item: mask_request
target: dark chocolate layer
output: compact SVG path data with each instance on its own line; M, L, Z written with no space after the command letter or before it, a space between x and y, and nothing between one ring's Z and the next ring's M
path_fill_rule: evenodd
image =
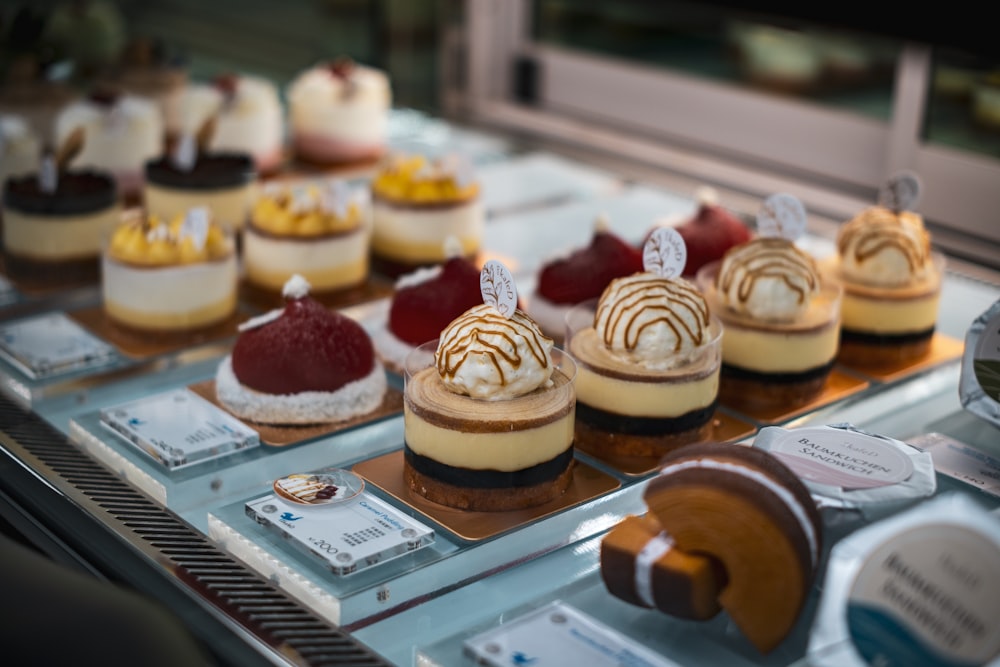
M475 470L450 466L415 453L404 442L404 453L406 461L418 472L452 485L479 488L513 488L530 486L557 479L572 462L573 454L572 446L554 458L526 469L508 472L495 470Z
M835 359L826 364L799 372L769 373L754 371L724 363L721 367L721 374L723 378L727 377L757 381L773 384L792 384L805 382L816 379L826 377L832 369Z
M866 333L842 328L840 335L842 341L881 347L893 347L902 344L921 342L930 339L936 330L933 326L928 329L922 331L897 334L878 334Z
M205 190L228 187L236 187L252 182L256 176L254 160L249 154L237 153L217 153L213 154L199 154L196 161L190 170L183 170L177 167L170 156L164 156L147 162L145 166L145 175L148 182L163 186L197 190Z
M18 177L11 177L6 181L3 191L3 200L6 207L26 214L63 216L87 214L107 209L117 201L118 196L115 179L111 174L93 170L83 170L68 172L59 172L56 192L44 192L40 187L37 174L30 174Z
M649 436L666 435L695 429L710 420L716 409L716 400L704 408L693 410L676 417L664 418L639 417L623 415L594 408L578 400L576 406L576 420L605 431L632 435Z

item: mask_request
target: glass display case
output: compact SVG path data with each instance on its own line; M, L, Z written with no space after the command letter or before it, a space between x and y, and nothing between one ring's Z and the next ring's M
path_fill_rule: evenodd
M680 620L613 596L602 577L601 541L627 517L647 514L644 492L658 471L658 460L624 460L576 450L571 486L561 498L529 511L479 512L446 508L417 497L403 483L404 379L389 369L386 399L377 411L354 421L277 429L239 419L223 410L215 395L216 372L240 333L235 326L208 337L140 342L118 336L104 317L99 282L39 291L2 275L0 309L0 512L5 530L54 560L154 598L179 619L220 664L383 665L546 664L572 648L584 660L666 665L732 664L805 667L830 550L837 542L884 517L824 508L822 564L791 632L773 651L761 653L724 612L707 621ZM820 261L835 255L838 225L871 204L887 175L910 169L921 175L925 195L918 208L926 217L935 247L947 255L936 328L929 352L916 359L880 367L837 362L817 397L793 408L754 409L722 403L714 410L708 439L750 445L763 427L796 429L846 423L935 453L948 446L977 459L975 470L942 458L934 477L937 497L961 493L995 514L1000 507L998 426L963 409L959 395L966 335L974 320L1000 300L1000 232L991 221L1000 167L988 143L948 133L935 119L957 114L937 76L947 63L968 64L960 55L932 57L930 49L895 34L856 44L854 34L792 20L748 23L719 10L686 4L468 1L444 5L440 44L440 108L431 113L398 103L390 111L388 145L393 152L466 155L479 182L485 219L481 262L496 258L510 269L521 297L531 298L544 262L588 243L598 219L636 249L656 225L675 226L698 210L697 187L712 186L723 204L751 228L766 196L789 192L805 202L809 223L798 245ZM871 63L870 77L837 79L798 90L762 85L742 68L737 40L789 40L799 49L805 34L811 50L821 41L826 65ZM335 305L373 337L386 328L393 278L375 274L379 286ZM288 160L279 177L341 176L353 188L367 191L377 165L321 170ZM283 481L308 478L336 489L328 504L296 503ZM383 17L393 3L329 3L358 20ZM238 320L267 316L268 308L242 290ZM151 22L161 7L128 8ZM928 499L920 497L893 509L893 514ZM357 50L389 48L365 41Z

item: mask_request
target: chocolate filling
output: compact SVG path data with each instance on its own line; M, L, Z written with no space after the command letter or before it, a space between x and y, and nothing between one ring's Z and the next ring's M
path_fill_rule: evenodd
M605 431L638 436L648 436L667 435L687 431L705 424L714 414L718 402L714 401L706 407L693 410L679 416L662 418L629 416L598 409L585 404L578 400L576 406L576 418L589 426Z
M899 345L922 342L932 337L936 328L933 326L928 329L922 331L897 334L879 334L865 333L841 328L841 341L880 347L894 347Z
M147 162L145 166L145 175L148 182L159 185L194 190L206 190L220 188L241 186L251 182L256 176L254 161L250 155L241 153L218 153L209 155L199 154L195 163L190 170L183 170L177 167L168 155Z
M404 443L405 460L418 472L451 485L456 486L491 489L504 488L528 487L556 479L566 470L573 458L573 446L554 458L531 467L517 471L477 470L450 466L415 453Z
M115 203L118 197L114 178L109 174L97 171L84 170L69 172L60 172L58 176L58 184L55 192L44 192L39 185L37 174L30 174L18 177L12 177L7 180L3 192L3 202L6 207L27 214L64 216L87 214L107 209Z
M792 384L811 381L827 376L832 369L835 359L825 364L799 372L788 372L770 373L754 371L723 363L721 367L721 374L723 378L727 377L746 380L758 381L775 384Z

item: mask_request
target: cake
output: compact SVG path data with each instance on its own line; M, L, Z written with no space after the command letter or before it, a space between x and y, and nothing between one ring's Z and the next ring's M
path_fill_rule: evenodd
M406 357L417 346L436 339L449 324L467 310L482 303L480 283L480 269L464 257L453 256L442 264L418 269L399 278L395 284L385 325L373 335L377 351L390 370L402 374Z
M170 128L176 127L179 116L179 103L182 92L188 81L188 71L183 58L176 54L170 52L162 40L139 37L129 41L123 50L118 63L109 77L108 85L120 88L123 92L144 98L153 100L159 107L165 130L169 133Z
M140 198L143 178L143 168L146 161L161 154L163 147L163 125L160 110L152 100L131 95L122 95L110 89L96 89L89 96L71 103L60 112L56 119L54 132L57 145L61 144L76 128L83 128L87 140L83 149L70 166L95 168L112 172L118 183L119 194L127 199Z
M720 563L711 557L698 553L685 553L676 547L676 543L653 516L647 514L642 516L628 516L608 532L601 542L600 553L600 571L603 582L611 594L631 604L657 610L678 618L694 620L706 620L715 616L721 609L717 598L726 584L725 573Z
M798 93L814 90L822 83L824 65L822 52L811 36L799 31L765 24L740 24L740 28L733 32L739 57L739 65L746 79L754 85L777 92Z
M384 153L387 137L388 113L391 102L391 92L388 77L383 71L358 64L346 57L330 62L319 63L296 76L287 89L291 141L295 156L306 162L322 164L340 164L376 159Z
M441 263L447 258L444 252L446 238L453 237L460 243L463 256L472 257L480 250L485 226L479 184L475 179L470 164L454 154L433 161L421 156L398 155L384 161L372 182L373 228L371 246L373 257L380 270L395 277L419 267Z
M39 137L47 138L52 136L55 120L60 111L74 99L74 92L67 84L49 77L54 65L41 62L30 54L22 53L13 56L6 66L3 80L0 84L0 113L22 117L28 125ZM12 35L20 27L16 15L7 34Z
M208 118L214 118L214 131L205 149L214 152L250 154L260 174L271 174L281 167L284 157L283 111L274 84L258 76L228 74L216 77L212 82L187 85L181 92L177 104L177 115L167 127L167 135L175 139L183 134L196 132Z
M111 322L126 329L154 334L187 334L222 323L235 313L237 302L237 259L233 239L216 223L211 221L207 209L199 208L167 221L155 217L135 216L127 220L113 232L103 256L102 275L104 311Z
M710 431L717 400L722 328L711 315L705 299L693 283L676 275L662 274L647 261L648 270L611 281L597 303L581 304L567 316L567 349L578 363L576 427L576 446L599 456L660 457L672 448L704 439ZM680 239L675 231L664 227L647 244L647 248L658 247L661 238ZM682 259L676 271L684 266Z
M727 252L722 260L705 266L699 271L698 281L714 314L722 320L725 331L722 347L722 371L719 398L727 406L749 409L792 408L808 403L821 393L837 356L840 320L840 287L822 279L816 261L791 240L778 237L758 237Z
M39 165L39 158L41 154L41 145L37 134L26 121L23 117L15 115L0 114L0 188L10 176L20 176L30 172L36 172Z
M300 274L311 286L314 294L337 292L358 286L367 279L369 266L368 240L370 231L368 205L342 181L332 180L286 184L270 183L254 204L243 239L244 278L250 285L279 294L293 274Z
M696 191L697 208L693 216L682 221L675 228L684 240L687 251L687 261L682 275L694 278L701 267L714 261L720 260L726 251L751 239L752 235L748 226L728 210L718 204L718 196L715 190L705 187Z
M565 333L566 315L574 305L599 297L611 280L642 271L642 253L621 239L609 230L607 219L601 216L595 222L595 229L589 245L548 261L540 269L536 288L528 303L528 311L545 334L560 341Z
M648 483L643 498L650 512L680 552L711 559L720 564L725 576L717 600L743 634L764 654L776 648L794 627L813 584L822 548L822 522L815 504L802 482L777 458L761 450L734 444L701 443L678 449L664 457L660 470ZM685 588L679 587L678 594L686 595Z
M220 363L216 375L216 397L223 406L239 418L254 422L281 425L299 425L343 421L372 412L381 405L387 388L385 372L364 329L357 323L341 313L327 309L309 296L309 285L300 275L289 279L284 288L285 306L241 324L239 335L231 353Z
M879 205L865 210L840 227L837 239L837 252L831 275L843 284L839 360L845 364L878 365L912 361L926 355L935 330L943 275L943 257L931 252L930 239L920 215L911 211L895 211Z
M83 282L96 282L100 274L99 257L106 236L120 220L122 212L114 179L110 174L90 169L62 170L59 165L65 162L64 158L47 155L42 161L39 172L7 178L3 190L3 242L6 273L12 279L45 286L65 286ZM82 139L82 133L75 133L77 147Z
M230 230L241 230L246 225L257 191L257 174L252 156L239 152L214 152L206 148L213 125L205 125L198 139L188 135L169 153L148 161L144 165L144 177L143 195L146 212L162 219L172 219L195 207L205 207L209 209L214 220Z
M439 340L419 346L407 359L404 398L404 480L413 494L444 506L473 511L512 511L539 506L561 497L572 480L573 458L574 382L573 360L559 353L528 316L511 302L507 316L493 303L483 303L466 311L443 331Z

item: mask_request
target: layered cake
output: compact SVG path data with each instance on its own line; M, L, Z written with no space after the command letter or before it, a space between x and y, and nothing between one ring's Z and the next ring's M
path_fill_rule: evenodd
M254 205L243 239L243 252L245 279L251 285L269 291L281 293L285 283L295 274L301 275L312 287L313 292L335 292L358 286L367 279L369 264L368 240L369 236L368 207L343 181L331 180L292 184L269 183Z
M594 233L589 246L575 250L566 255L548 260L539 271L537 286L527 305L528 311L547 335L560 341L564 337L566 315L573 306L588 300L598 298L611 280L642 271L642 253L625 242L609 230L606 218L602 216L596 220Z
M405 359L415 347L438 338L443 330L464 312L482 302L480 283L480 269L467 259L459 256L453 256L442 264L420 269L400 277L396 282L389 306L389 310L385 327L376 332L373 337L379 355L391 370L402 375Z
M159 108L153 100L131 95L122 95L110 89L98 89L88 96L69 105L60 112L55 123L55 137L57 145L63 143L70 134L78 128L83 128L87 139L84 148L71 164L78 167L90 167L108 171L114 174L118 182L119 194L128 199L139 199L143 179L143 168L146 161L160 155L163 149L163 122Z
M839 359L847 364L878 365L910 361L926 354L935 330L943 275L943 257L930 251L930 239L920 215L911 211L897 212L881 206L870 207L840 227L837 240L838 255L834 260L831 273L843 286Z
M245 75L224 75L215 78L211 83L187 85L179 95L176 119L166 127L168 135L175 138L187 133L194 133L209 118L214 118L215 127L206 147L210 152L245 153L253 157L257 170L263 174L273 173L282 165L284 154L283 111L274 84L260 77Z
M108 173L87 169L60 171L51 155L42 159L41 172L7 178L3 191L3 242L6 272L13 279L41 285L66 285L78 282L94 282L100 275L99 260L103 243L107 235L120 220L122 212L114 178Z
M447 259L444 250L446 238L453 237L460 243L463 256L473 257L480 249L484 232L484 214L480 198L480 187L469 164L457 156L453 155L431 161L423 156L394 156L383 163L372 182L373 218L372 251L374 259L385 273L396 276L422 266L437 264Z
M137 216L125 222L114 231L102 258L104 311L112 322L127 329L162 334L185 334L219 324L233 315L237 304L237 260L234 242L221 226L211 220L208 211L202 207L167 221L153 217Z
M697 208L693 216L681 222L675 228L684 240L687 251L687 261L682 275L694 277L702 266L720 259L731 248L749 241L753 235L748 226L731 212L718 204L718 194L713 188L702 187L696 192Z
M493 304L483 303L463 313L442 332L439 341L418 347L407 360L404 408L404 478L411 492L428 500L454 508L478 511L502 511L523 509L540 505L562 496L572 480L574 407L573 360L553 349L553 343L523 311L513 309L505 316Z
M379 157L385 150L391 93L388 77L385 72L355 63L349 59L343 58L330 62L320 63L299 74L290 84L287 91L291 139L295 156L307 162L323 164L337 164L369 160Z
M658 473L649 481L643 497L650 511L672 542L672 547L683 553L713 559L724 571L718 602L754 646L764 654L778 646L794 627L814 582L822 547L822 523L816 506L803 482L775 457L759 449L724 443L701 443L676 450L665 457ZM677 586L678 595L688 595L685 586Z
M30 126L22 116L0 114L0 187L10 176L20 176L30 172L37 172L41 150L41 145L37 134Z
M231 354L221 362L216 375L216 395L220 403L239 418L259 423L291 425L342 421L372 412L381 405L387 386L385 372L364 329L345 315L327 309L309 296L309 284L297 274L284 287L285 307L244 322Z
M777 237L760 237L728 251L722 261L707 265L699 271L698 281L714 314L722 320L725 332L722 348L722 374L719 397L726 405L752 409L777 407L792 408L812 401L822 390L837 355L840 323L840 287L822 279L816 261L792 241Z
M214 220L230 230L240 230L246 225L257 191L257 174L253 159L248 153L212 152L190 148L186 157L184 148L179 145L173 152L146 162L144 166L145 182L143 189L144 202L147 212L162 219L172 219L195 207L205 207L209 209Z

